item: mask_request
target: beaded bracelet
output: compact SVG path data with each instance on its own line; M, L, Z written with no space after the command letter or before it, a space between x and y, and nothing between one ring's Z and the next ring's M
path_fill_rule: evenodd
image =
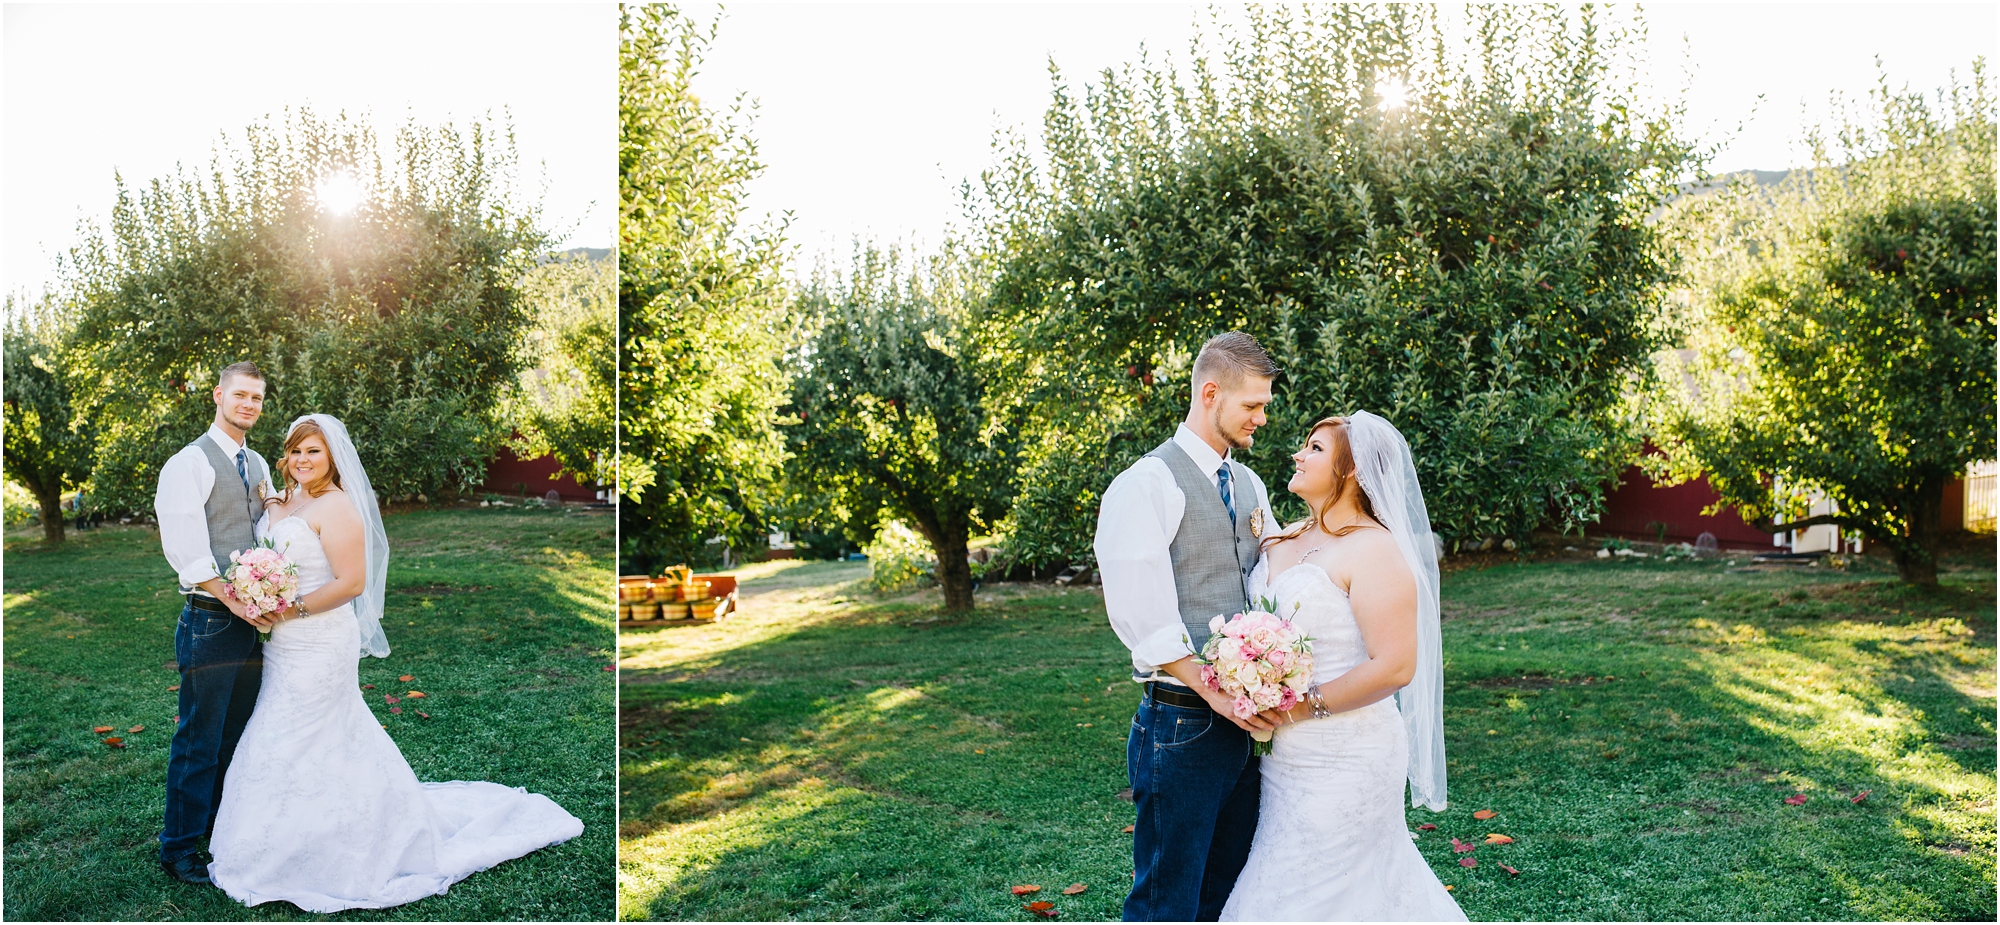
M1318 685L1313 685L1307 692L1307 699L1311 707L1311 714L1314 719L1331 717L1333 714L1325 706Z

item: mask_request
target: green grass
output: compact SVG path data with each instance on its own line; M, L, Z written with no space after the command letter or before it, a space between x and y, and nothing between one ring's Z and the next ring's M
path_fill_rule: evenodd
M392 546L386 628L393 654L360 662L361 680L383 690L423 689L426 720L407 708L393 716L378 696L369 700L421 780L490 780L546 794L585 822L581 837L471 876L441 895L387 910L310 915L285 902L246 909L215 888L182 885L167 878L156 863L166 767L176 705L173 636L180 604L153 529L116 526L75 535L62 549L44 549L31 533L9 533L5 550L5 917L10 920L289 919L425 920L604 919L613 914L615 682L608 671L615 632L609 607L614 538L611 517L599 514L463 509L396 514L385 519ZM91 729L115 726L130 747L109 749Z
M1989 545L1930 592L1900 586L1882 565L1755 572L1743 563L1571 558L1491 562L1445 575L1446 723L1451 805L1445 813L1410 810L1409 824L1436 823L1416 844L1473 919L1993 919L1995 914L1994 577ZM747 612L712 626L626 632L621 638L621 918L1030 920L1008 886L1039 883L1066 920L1117 919L1131 872L1123 742L1137 694L1094 590L1004 587L985 592L973 616L948 618L935 611L935 591L884 601L862 590L865 565L768 563L746 571ZM1447 839L1481 840L1487 832L1512 835L1514 844L1477 849L1478 868L1460 868ZM1056 891L1077 881L1089 889L1069 898Z

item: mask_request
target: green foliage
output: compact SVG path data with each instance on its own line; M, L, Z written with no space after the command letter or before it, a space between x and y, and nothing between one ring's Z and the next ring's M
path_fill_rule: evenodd
M7 482L25 488L38 506L46 539L53 544L64 541L63 521L58 509L62 494L80 487L91 474L98 427L82 411L71 369L62 359L75 329L58 304L45 300L28 307L8 298L4 326L4 424L4 461ZM17 498L9 491L7 522L15 522Z
M508 399L507 416L518 435L509 442L519 459L534 459L548 454L580 482L609 485L615 482L616 355L613 346L616 323L616 260L573 255L556 258L531 270L519 288L532 320L522 345L524 371Z
M249 127L239 145L218 150L207 174L180 172L133 190L120 182L108 236L93 229L67 259L61 294L77 317L76 347L68 356L101 434L92 486L105 509L150 510L158 469L177 449L203 432L215 411L209 395L221 366L254 359L268 376L264 421L248 435L253 449L275 458L290 420L314 411L344 420L364 455L376 491L388 500L449 496L477 485L504 431L499 416L502 396L516 378L518 337L528 318L515 287L546 242L534 210L513 204L508 187L516 159L506 130L489 124L401 128L386 156L372 129L341 117L328 121L302 111ZM346 214L321 201L319 189L343 176L363 191L358 205Z
M780 361L799 336L782 277L782 228L748 232L738 227L744 186L760 169L754 144L740 123L705 106L689 85L714 32L702 33L687 15L668 5L640 5L621 12L620 103L620 435L621 551L629 570L650 571L702 557L709 538L722 537L735 546L762 548L766 527L763 511L777 501L785 445L774 424L789 385Z
M1815 165L1767 191L1742 183L1692 202L1678 216L1702 243L1693 262L1689 357L1663 356L1665 386L1653 408L1667 455L1652 464L1677 481L1704 474L1722 497L1753 519L1842 524L1893 550L1908 581L1934 583L1944 484L1995 451L1995 105L1982 60L1973 65L1971 86L1953 85L1928 102L1921 94L1891 91L1885 77L1864 120L1848 119L1832 133L1809 132ZM1838 514L1804 518L1814 493L1838 503Z
M1242 459L1278 486L1306 426L1324 415L1366 409L1385 415L1411 440L1436 530L1449 543L1594 521L1607 484L1635 447L1618 398L1660 341L1661 293L1671 277L1670 250L1650 218L1700 160L1669 109L1649 114L1635 97L1631 35L1600 25L1596 11L1498 6L1469 9L1462 43L1446 38L1447 15L1426 7L1339 6L1246 11L1240 32L1219 26L1212 54L1197 45L1185 70L1147 61L1105 73L1077 99L1059 75L1038 148L1014 138L984 181L988 238L1000 256L994 301L1018 327L1018 381L1031 384L1047 459L1084 459L1038 467L1025 482L1018 532L1050 555L1075 555L1089 544L1083 519L1061 501L1101 490L1112 474L1167 436L1186 410L1189 356L1213 334L1235 328L1256 335L1285 369L1268 427ZM1405 105L1387 105L1390 81L1408 87Z
M992 355L996 345L982 312L987 268L968 252L949 244L935 257L908 261L894 249L860 248L845 276L821 268L801 295L802 311L814 322L816 334L799 356L790 408L800 419L788 436L798 490L869 524L892 518L908 523L932 545L948 610L972 608L967 546L971 531L987 529L1007 513L1019 458L1020 407L998 380L1003 368Z
M16 527L40 516L39 500L28 490L10 479L0 484L0 491L4 491L4 516L0 516L0 523L7 527Z
M931 545L901 521L891 521L878 530L874 539L862 549L869 561L871 586L877 591L890 592L934 584L936 580L936 563Z

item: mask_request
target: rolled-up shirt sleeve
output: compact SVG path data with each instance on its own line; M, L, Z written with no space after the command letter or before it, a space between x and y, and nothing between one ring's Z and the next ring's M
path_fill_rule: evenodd
M155 509L164 555L175 571L182 589L192 589L201 582L219 577L220 573L211 551L206 521L205 505L214 481L213 471L203 464L199 450L189 447L176 454L162 468L156 490Z
M1142 675L1154 673L1158 667L1195 654L1179 615L1178 599L1169 548L1184 512L1185 501L1164 461L1146 457L1118 476L1103 496L1094 544L1108 617L1114 631L1131 652L1134 668Z

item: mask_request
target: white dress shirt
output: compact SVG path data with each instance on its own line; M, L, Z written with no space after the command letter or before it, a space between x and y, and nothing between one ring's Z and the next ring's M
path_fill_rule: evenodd
M156 489L155 512L165 557L177 574L181 591L212 597L197 588L198 583L221 576L210 546L205 510L205 505L214 487L216 474L201 448L192 444L177 452L162 468ZM225 456L233 460L244 447L213 423L203 437L218 446Z
M1106 608L1112 628L1131 652L1133 665L1141 679L1180 684L1157 668L1195 653L1181 621L1169 547L1177 533L1187 502L1166 462L1147 455L1117 476L1103 495L1094 545ZM1173 439L1214 486L1224 459L1183 423ZM1261 477L1243 467L1249 478L1233 485L1234 503L1240 512L1246 499L1265 511L1265 524L1272 524L1267 493Z

